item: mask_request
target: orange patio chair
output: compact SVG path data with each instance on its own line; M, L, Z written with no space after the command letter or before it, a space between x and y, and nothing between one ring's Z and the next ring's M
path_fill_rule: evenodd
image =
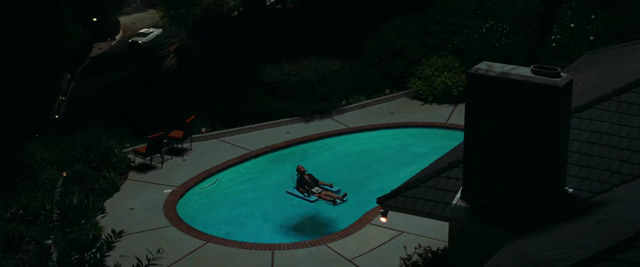
M191 151L193 142L192 139L193 132L193 128L191 124L195 118L195 115L191 115L185 122L182 126L183 127L170 131L167 136L167 140L174 146L180 143L180 153L183 158L187 148ZM189 139L189 144L185 149L184 143Z
M164 148L165 132L158 132L160 133L153 134L147 137L147 144L141 147L136 148L133 150L134 160L135 165L135 158L138 157L144 160L148 158L151 165L153 165L153 158L155 155L159 155L161 160L160 163L160 168L164 167L163 166L164 160Z

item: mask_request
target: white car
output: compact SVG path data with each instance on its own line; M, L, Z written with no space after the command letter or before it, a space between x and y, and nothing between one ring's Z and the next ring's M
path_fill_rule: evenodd
M134 43L142 45L148 43L162 33L163 30L158 28L144 28L137 32L135 36L130 39L129 40L130 43Z

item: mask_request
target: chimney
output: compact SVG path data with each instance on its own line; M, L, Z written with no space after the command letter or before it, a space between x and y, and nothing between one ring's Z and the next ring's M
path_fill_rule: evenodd
M463 186L461 197L471 208L484 214L508 215L529 217L551 213L561 203L566 192L565 185L571 102L573 83L570 75L563 73L556 67L534 65L530 68L490 62L482 62L471 69L467 74L468 90L465 111L464 160Z

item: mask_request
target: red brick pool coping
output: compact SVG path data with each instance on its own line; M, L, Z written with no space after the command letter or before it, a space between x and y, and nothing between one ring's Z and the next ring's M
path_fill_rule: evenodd
M337 232L317 239L288 243L257 243L237 241L214 236L195 229L182 220L177 212L177 204L180 198L190 189L214 174L251 159L262 155L296 145L317 140L335 136L360 132L384 129L420 127L427 128L443 128L448 129L463 130L464 125L446 123L430 122L403 122L401 123L386 123L339 129L298 138L265 147L226 161L202 172L183 183L171 192L165 200L163 209L166 218L172 225L184 233L200 240L219 245L236 248L252 250L288 250L305 248L318 246L337 241L347 237L359 231L367 225L377 217L381 209L377 206L367 212L355 222L346 228Z

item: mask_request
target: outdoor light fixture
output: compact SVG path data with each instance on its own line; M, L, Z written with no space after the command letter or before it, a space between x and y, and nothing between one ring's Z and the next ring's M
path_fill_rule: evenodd
M92 21L96 22L98 19L94 17L93 19L92 17Z
M381 216L379 220L384 223L386 223L388 221L387 216L389 211L387 210L381 210L380 215Z

